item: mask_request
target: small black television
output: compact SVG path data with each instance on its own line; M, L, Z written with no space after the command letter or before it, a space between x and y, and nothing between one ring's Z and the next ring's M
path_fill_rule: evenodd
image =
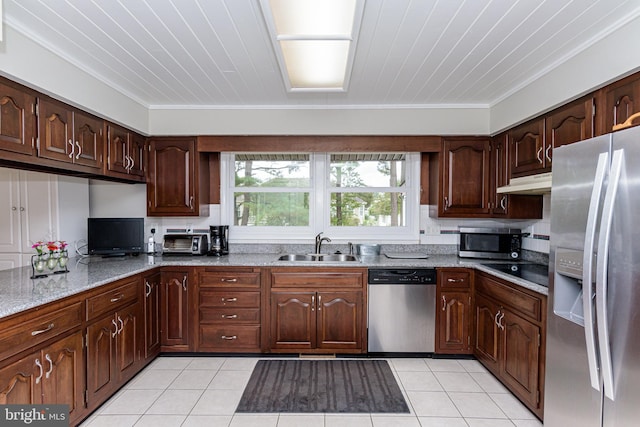
M88 251L89 255L115 256L122 256L131 254L137 255L143 251L144 239L144 218L88 218Z

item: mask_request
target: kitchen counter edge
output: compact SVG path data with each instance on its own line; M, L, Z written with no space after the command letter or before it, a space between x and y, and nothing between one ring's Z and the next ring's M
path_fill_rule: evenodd
M497 277L544 295L548 293L548 289L529 281L511 276L480 264L480 260L461 259L456 255L432 255L425 259L391 259L384 256L363 256L359 262L303 262L277 261L279 254L232 254L222 257L151 256L141 255L136 257L114 258L72 258L68 264L69 272L64 274L53 274L45 278L31 279L32 272L30 266L0 271L0 319L128 277L165 266L206 267L326 267L336 268L353 267L378 268L439 268L447 267L472 268L489 273Z

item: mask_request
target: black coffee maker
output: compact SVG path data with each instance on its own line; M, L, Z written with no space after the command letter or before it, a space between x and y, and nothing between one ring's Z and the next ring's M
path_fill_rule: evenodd
M210 226L210 247L208 255L215 256L222 256L228 254L228 241L229 225L223 225L221 226Z

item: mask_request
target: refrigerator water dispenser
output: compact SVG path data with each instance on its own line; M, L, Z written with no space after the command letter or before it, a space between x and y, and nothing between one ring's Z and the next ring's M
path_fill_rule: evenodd
M554 277L555 294L553 304L554 313L559 316L579 325L584 326L583 294L582 268L583 262L583 252L570 249L557 248Z

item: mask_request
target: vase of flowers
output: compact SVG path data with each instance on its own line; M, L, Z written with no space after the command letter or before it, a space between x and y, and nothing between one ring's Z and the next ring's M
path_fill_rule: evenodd
M66 267L68 260L67 243L64 241L50 241L46 242L42 241L38 241L32 245L32 248L36 250L36 254L32 258L32 265L34 272L34 276L42 277L42 272L46 268L55 273L63 273L68 271Z

